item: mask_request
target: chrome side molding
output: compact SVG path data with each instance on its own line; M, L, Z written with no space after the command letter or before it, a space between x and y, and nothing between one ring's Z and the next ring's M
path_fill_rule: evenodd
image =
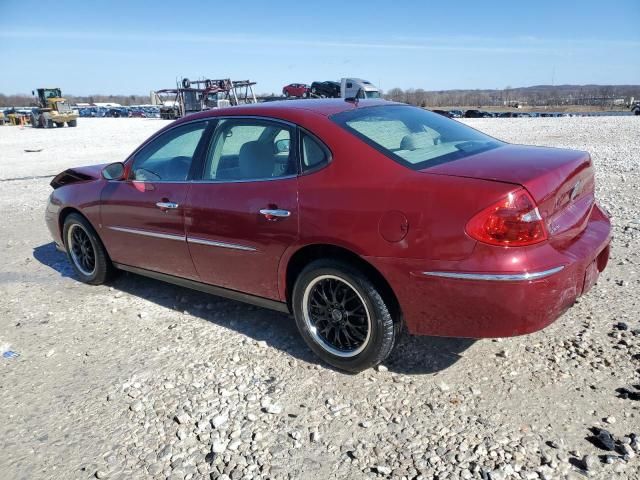
M164 233L132 228L115 226L109 226L106 228L116 231L150 237L164 239L181 241L185 241L185 235L179 235Z
M472 273L437 271L429 271L419 272L423 275L427 276L471 280L494 281L527 281L540 279L548 277L562 270L565 266L558 266L546 270L534 272L511 273L505 274Z
M191 243L224 248L246 251L256 251L257 249L249 246L231 243L210 240L193 237L187 237L187 242Z
M184 241L191 243L224 248L245 251L257 251L257 249L251 246L225 242L210 240L194 237L189 237L178 235L151 231L126 227L114 226L109 226L106 228L116 231L144 236L171 240Z

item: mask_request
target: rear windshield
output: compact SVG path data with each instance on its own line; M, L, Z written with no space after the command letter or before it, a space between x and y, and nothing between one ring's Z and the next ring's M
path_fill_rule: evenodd
M379 106L357 108L333 115L332 120L386 155L411 169L418 170L431 166L458 159L499 147L503 143L459 122L420 108L403 105L383 105Z

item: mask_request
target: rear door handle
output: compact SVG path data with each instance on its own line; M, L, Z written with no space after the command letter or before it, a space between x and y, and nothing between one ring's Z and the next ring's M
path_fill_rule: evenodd
M261 209L260 212L263 215L269 220L275 220L278 218L285 218L290 216L291 212L287 210L279 209Z
M162 210L171 209L177 209L179 206L179 204L172 202L158 202L157 201L156 206Z

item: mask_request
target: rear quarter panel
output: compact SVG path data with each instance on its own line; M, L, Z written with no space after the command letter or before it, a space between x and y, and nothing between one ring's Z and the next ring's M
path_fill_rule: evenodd
M470 257L477 242L465 234L466 223L478 211L500 198L513 189L513 185L490 181L430 174L413 171L397 163L342 129L325 117L310 112L291 119L322 139L332 152L332 162L322 170L299 177L300 241L289 248L281 261L280 276L283 280L288 260L299 248L312 244L330 244L345 248L363 257L372 258L390 258L437 259L445 261L455 261ZM404 216L408 225L405 237L396 241L387 241L380 233L384 226L383 217L390 212L394 212L393 218Z

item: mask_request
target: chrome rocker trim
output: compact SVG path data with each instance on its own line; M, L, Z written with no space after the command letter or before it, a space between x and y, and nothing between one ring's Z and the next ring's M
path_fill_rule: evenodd
M422 275L436 277L450 278L468 280L497 281L527 281L536 280L548 277L562 270L565 266L558 266L553 268L536 272L529 272L505 274L462 273L456 272L430 271L421 272Z

